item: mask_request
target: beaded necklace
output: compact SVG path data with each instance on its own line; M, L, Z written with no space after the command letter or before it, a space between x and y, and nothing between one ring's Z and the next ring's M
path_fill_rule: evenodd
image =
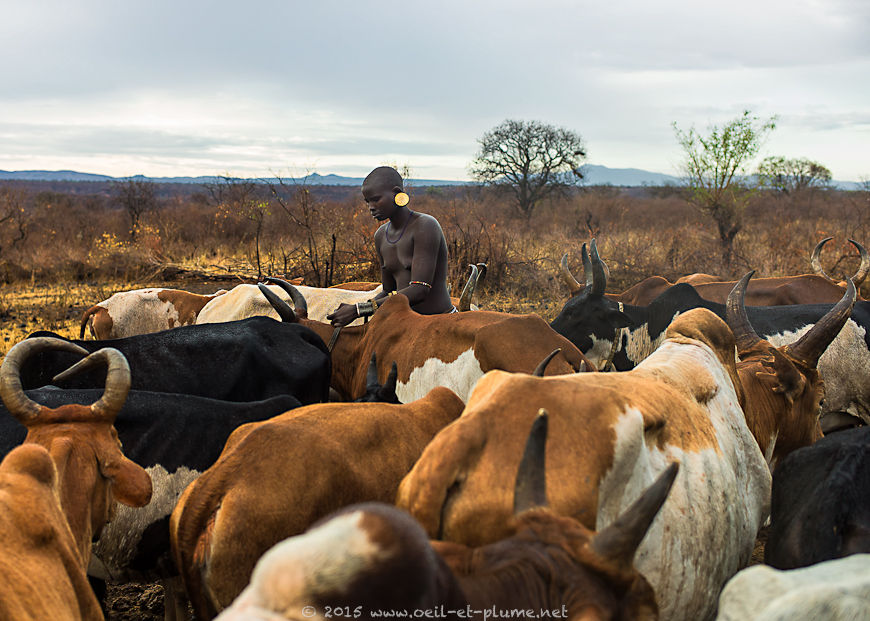
M414 213L413 211L409 210L409 215L398 236L394 241L389 238L389 230L392 223L388 223L387 227L385 231L385 238L388 243L392 244L396 244L402 237Z

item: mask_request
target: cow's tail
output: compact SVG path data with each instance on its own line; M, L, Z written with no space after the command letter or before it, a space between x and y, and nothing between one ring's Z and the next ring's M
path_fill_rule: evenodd
M81 318L80 325L80 334L79 338L84 340L85 330L87 325L90 318L94 315L101 311L105 311L104 307L97 305L95 305L90 308L84 311Z
M198 620L214 619L218 612L216 605L209 595L205 577L207 571L212 543L213 530L220 506L220 497L210 494L196 494L197 490L207 473L190 484L180 498L177 505L170 518L170 534L173 558L181 576L189 599Z

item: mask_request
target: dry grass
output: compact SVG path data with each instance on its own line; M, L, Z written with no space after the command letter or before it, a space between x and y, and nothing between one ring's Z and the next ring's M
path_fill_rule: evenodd
M131 237L125 215L106 194L60 193L0 184L0 212L14 205L21 220L0 221L0 282L5 282L0 291L0 353L37 328L77 337L80 312L117 291L153 286L176 287L207 294L222 286L206 281L167 282L159 276L162 266L173 265L214 274L303 276L307 285L320 286L349 281L379 279L370 237L376 225L355 195L346 199L288 196L284 199L292 217L277 204L272 204L262 223L258 265L253 223L242 208L210 203L201 196L181 195L165 197L159 209L144 216L135 238ZM713 226L687 203L678 190L591 188L571 197L541 204L530 221L518 220L504 198L479 189L411 190L414 209L436 216L444 231L449 253L448 280L455 294L463 288L469 263L487 262L489 270L478 295L482 308L519 313L536 312L551 321L568 297L559 277L559 260L566 251L574 274L581 280L580 244L594 236L611 272L607 290L622 291L646 277L658 274L672 280L701 271L732 280L753 268L759 277L808 273L810 251L821 237L835 236L822 257L827 272L837 278L854 273L859 261L847 237L870 244L870 192L824 192L792 197L762 194L746 209L744 230L735 239L736 258L731 265L723 265Z

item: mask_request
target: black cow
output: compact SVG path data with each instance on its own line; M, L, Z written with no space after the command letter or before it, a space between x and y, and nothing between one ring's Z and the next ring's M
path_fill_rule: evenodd
M568 301L550 325L555 330L570 340L594 363L602 367L610 360L616 370L631 370L652 352L664 338L666 328L677 315L693 308L705 307L725 319L725 305L704 300L690 284L678 284L670 287L647 306L623 305L603 296L606 285L605 267L599 256L593 239L590 260L583 245L584 264L588 266L586 288ZM818 369L826 385L826 397L823 407L823 414L842 412L870 423L870 383L855 378L870 377L870 302L857 301L854 306L849 321L819 360ZM830 304L761 307L746 307L746 313L756 333L778 347L791 343L811 328L834 307Z
M146 507L134 510L119 506L117 515L105 527L94 545L91 569L92 578L117 582L163 578L168 610L172 605L174 586L168 581L177 573L170 563L168 522L170 514L185 487L216 461L232 431L242 424L264 420L300 406L299 400L289 394L251 402L231 402L189 395L131 390L114 424L127 456L148 471L153 483L152 501ZM52 408L69 403L93 403L101 396L103 389L64 389L51 386L24 392L29 399ZM395 393L396 373L395 362L385 385L378 384L375 363L372 359L366 395L356 401L399 403ZM0 405L0 459L24 440L27 430ZM105 588L95 581L95 589L101 593Z
M781 569L792 569L861 552L870 552L870 426L829 434L811 446L799 449L787 456L774 472L772 492L771 521L765 551L765 563Z
M114 424L127 457L147 470L152 479L153 491L150 504L135 510L121 506L95 542L89 571L95 579L116 582L161 579L167 580L176 573L169 559L169 516L179 496L188 484L217 460L230 433L241 424L264 420L302 405L294 396L282 395L255 402L232 402L187 395L131 390ZM69 390L48 387L24 392L29 399L52 408L69 403L93 403L101 396L102 389ZM24 440L27 431L0 404L0 459ZM171 608L172 586L164 582L167 599L167 608ZM95 590L99 593L105 589L95 582Z
M103 347L113 347L125 354L132 372L132 389L192 395L231 401L253 401L290 393L304 404L327 401L331 371L330 356L322 339L309 329L297 324L285 324L267 317L253 317L243 320L224 323L184 326L161 332L103 341L71 340L91 353ZM65 388L90 388L103 386L104 373L100 368L80 373L73 378L54 381L54 377L78 361L80 357L68 352L45 351L27 361L22 368L21 377L25 390L52 384ZM61 337L49 332L38 332L27 337L41 336Z

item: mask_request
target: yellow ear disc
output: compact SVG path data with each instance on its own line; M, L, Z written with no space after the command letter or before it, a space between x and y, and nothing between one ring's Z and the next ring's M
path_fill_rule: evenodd
M394 201L396 205L402 207L408 204L410 199L408 195L404 192L396 193Z

